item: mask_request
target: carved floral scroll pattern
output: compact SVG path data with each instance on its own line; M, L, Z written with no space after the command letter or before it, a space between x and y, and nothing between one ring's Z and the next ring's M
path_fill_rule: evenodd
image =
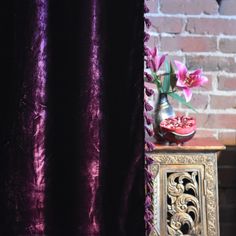
M184 234L193 235L198 235L201 233L200 218L199 190L198 185L197 178L198 180L198 175L197 170L191 173L187 172L178 172L169 174L167 181L167 199L168 197L167 204L167 227L168 235L186 235Z
M162 165L174 165L177 163L181 165L200 165L204 166L204 178L206 182L205 190L206 192L206 200L205 204L207 221L206 232L207 236L217 236L219 232L218 231L218 220L217 216L218 214L217 203L216 199L218 193L216 189L217 182L214 181L217 175L216 170L217 170L216 166L217 160L215 155L211 153L191 153L191 155L184 153L173 154L171 155L164 153L152 153L149 157L153 159L153 163L149 167L152 173L153 173L152 177L152 181L154 185L153 193L155 194L157 186L159 187L156 182L157 182L157 177L159 173L159 169L157 169L157 165L160 169ZM155 235L159 235L157 230L155 230L155 226L157 222L155 220L159 210L160 210L160 201L154 201L153 204L154 211L153 224L153 232L155 232L154 236ZM202 235L202 231L199 235L206 236ZM153 235L151 232L149 236ZM192 177L192 173L188 173L191 175ZM174 234L177 235L182 235L180 234Z

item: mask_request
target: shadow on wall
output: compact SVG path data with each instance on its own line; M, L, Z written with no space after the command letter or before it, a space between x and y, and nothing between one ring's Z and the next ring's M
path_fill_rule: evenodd
M235 222L236 214L236 197L235 199L236 193L236 146L227 146L226 150L222 151L219 158L218 163L218 169L219 191L219 206L220 226L221 236L228 236L233 234L231 233L236 231L236 226Z

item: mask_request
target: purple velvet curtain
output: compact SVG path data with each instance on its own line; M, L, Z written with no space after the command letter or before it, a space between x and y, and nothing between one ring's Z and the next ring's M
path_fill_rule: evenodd
M8 75L1 78L0 155L0 236L6 236L52 236L134 236L144 236L144 150L143 103L143 0L122 0L118 1L102 0L18 0L6 2L1 8L1 30L2 34L1 55L4 60L1 67L2 75Z

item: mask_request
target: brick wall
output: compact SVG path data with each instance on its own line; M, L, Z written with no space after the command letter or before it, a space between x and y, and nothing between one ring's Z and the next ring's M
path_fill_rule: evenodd
M205 75L209 78L209 82L206 87L199 89L193 89L193 96L192 103L200 113L193 113L185 107L175 102L175 107L176 111L194 115L197 119L198 129L196 136L211 135L221 140L225 145L236 145L236 0L221 0L220 6L216 0L145 0L146 4L150 11L144 15L151 21L151 27L144 30L151 36L145 44L150 47L158 46L160 54L167 53L171 59L177 59L185 63L190 70L198 68L202 68Z

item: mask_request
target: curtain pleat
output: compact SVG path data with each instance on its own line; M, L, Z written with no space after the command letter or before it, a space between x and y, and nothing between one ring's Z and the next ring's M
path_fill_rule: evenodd
M19 236L41 235L52 236L116 236L144 235L144 168L143 89L143 2L139 0L123 0L118 2L91 0L84 1L66 0L26 0L22 1L14 1L6 7L6 14L11 20L4 23L7 27L4 32L8 39L4 53L12 58L5 63L13 70L7 83L5 112L1 122L1 175L0 217L1 221L0 235Z
M45 195L45 165L46 111L46 91L47 69L47 2L43 0L38 0L31 4L14 5L14 10L20 7L25 18L21 17L17 14L14 24L23 23L27 26L25 27L19 24L19 28L13 27L15 40L20 40L11 46L15 48L14 55L16 60L12 69L19 73L14 74L20 80L16 82L18 86L16 100L16 106L17 112L13 121L13 128L9 134L8 146L9 144L8 160L5 166L7 179L5 182L5 195L7 202L6 229L3 230L3 235L35 235L44 233L45 229L44 213ZM18 45L24 48L18 49ZM23 10L23 6L28 8ZM22 35L18 39L18 34ZM17 64L19 58L19 65Z

